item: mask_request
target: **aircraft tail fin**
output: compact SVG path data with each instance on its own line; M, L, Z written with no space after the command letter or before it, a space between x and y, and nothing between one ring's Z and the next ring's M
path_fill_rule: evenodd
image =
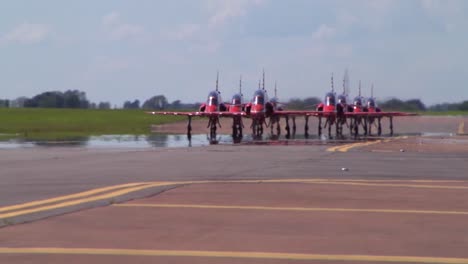
M275 80L275 86L274 93L274 97L277 97L277 83Z
M219 82L219 71L217 72L216 85L216 91L219 92L219 86L218 88Z
M334 83L333 72L331 75L331 90L333 94L334 92Z
M263 77L262 75L263 80L263 84L262 87L264 91L265 89L265 71L263 68Z
M359 97L361 97L361 80L359 80Z
M239 92L241 96L243 96L242 91L242 75L240 75L239 86Z

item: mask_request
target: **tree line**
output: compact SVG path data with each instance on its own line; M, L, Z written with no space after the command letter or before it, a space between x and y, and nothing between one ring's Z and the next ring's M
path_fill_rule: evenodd
M13 100L4 99L0 99L0 108L70 108L93 109L111 109L112 107L110 102L101 102L95 103L88 100L85 92L77 90L68 90L64 92L58 91L49 91L41 93L31 98L25 97L20 97ZM154 109L158 110L169 109L195 109L200 104L185 104L178 100L169 103L164 95L157 95L145 100L142 105L139 100L130 101L126 101L122 104L124 109Z
M101 102L95 103L88 100L85 92L77 90L68 90L64 92L56 91L50 91L41 93L31 98L24 97L20 97L14 100L0 99L0 108L16 107L37 108L70 108L93 109L112 109L111 102ZM377 102L379 107L387 111L458 111L468 111L468 100L458 103L445 103L432 105L428 107L419 99L402 100L395 98L390 99ZM146 100L142 103L138 100L128 100L123 103L123 109L152 109L156 110L173 109L197 109L200 103L182 103L179 99L169 103L167 99L164 95L156 95ZM286 108L300 110L313 110L322 101L316 97L309 97L304 99L294 98L284 102L279 102Z

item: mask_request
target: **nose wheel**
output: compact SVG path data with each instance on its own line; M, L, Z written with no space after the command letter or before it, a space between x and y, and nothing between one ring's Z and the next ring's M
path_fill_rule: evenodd
M262 120L254 119L253 118L251 127L252 129L252 133L254 137L261 137L263 134L263 124Z
M241 117L234 117L233 119L232 132L232 136L234 139L238 139L243 137L242 131L243 129L243 125Z

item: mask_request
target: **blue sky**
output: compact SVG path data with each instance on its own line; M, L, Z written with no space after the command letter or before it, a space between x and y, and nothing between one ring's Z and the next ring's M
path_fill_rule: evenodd
M362 79L363 95L370 95L371 82L375 84L375 96L382 99L394 96L404 99L419 98L428 104L468 100L468 52L468 1L406 0L395 1L381 0L223 0L188 0L166 1L150 0L128 1L109 0L91 1L65 1L57 0L25 1L18 0L0 2L0 98L14 99L20 96L32 96L44 91L78 89L86 92L89 99L95 102L108 100L114 105L122 105L125 100L144 100L154 95L163 94L171 101L179 99L185 102L204 101L208 91L214 89L216 71L220 70L220 90L226 99L237 91L239 75L243 75L245 96L249 97L257 86L262 70L266 70L266 88L272 91L277 80L279 97L285 100L295 97L323 96L330 88L330 74L334 72L337 88L341 87L341 79L345 69L349 69L351 96L356 95L358 83Z

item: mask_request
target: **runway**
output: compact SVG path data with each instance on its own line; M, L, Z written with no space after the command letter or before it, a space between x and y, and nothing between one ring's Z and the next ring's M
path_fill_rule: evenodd
M137 260L141 263L167 262L172 263L292 263L301 262L360 263L364 261L412 263L468 263L467 247L468 187L468 138L456 135L466 118L420 118L415 121L402 121L398 131L412 133L417 125L423 127L425 132L446 133L427 137L413 136L380 139L370 144L360 142L333 146L321 145L295 145L279 146L257 145L222 145L192 148L136 150L125 149L44 148L0 150L0 227L0 262L19 263L83 263L124 263Z

